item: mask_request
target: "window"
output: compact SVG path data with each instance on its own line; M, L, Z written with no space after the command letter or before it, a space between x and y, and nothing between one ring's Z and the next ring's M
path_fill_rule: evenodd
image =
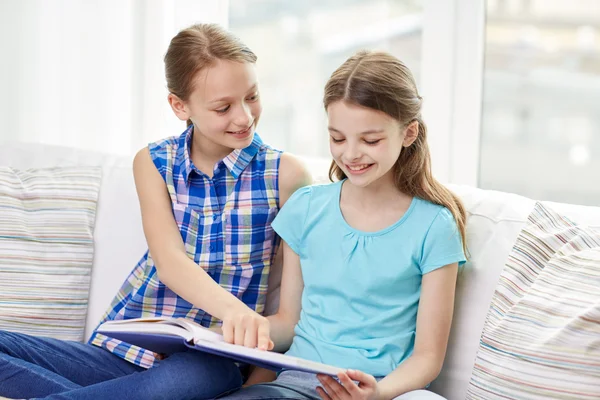
M600 3L594 0L490 1L487 5L482 125L479 184L482 188L513 192L537 199L581 204L598 205L600 201Z
M324 0L290 1L260 0L229 0L229 28L245 42L258 56L257 64L263 108L263 113L258 129L263 139L274 147L311 157L329 157L328 136L326 131L325 114L322 106L323 88L330 74L348 57L358 50L365 48L389 51L405 62L413 71L415 78L419 79L421 47L422 0L405 1L393 0Z

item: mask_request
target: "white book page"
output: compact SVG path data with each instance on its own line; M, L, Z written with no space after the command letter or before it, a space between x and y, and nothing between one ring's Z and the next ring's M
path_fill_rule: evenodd
M176 323L192 333L193 338L203 339L204 340L218 342L224 342L224 339L222 335L214 331L202 326L194 321L189 319L181 318L176 319Z
M171 318L165 317L147 317L145 318L128 319L120 320L111 320L104 323L103 325L123 325L130 324L133 322L158 322L167 321Z
M188 341L193 338L193 333L181 326L165 319L159 318L150 318L142 320L130 320L108 321L101 325L99 331L106 333L115 332L127 332L144 334L144 333L174 336L180 337Z

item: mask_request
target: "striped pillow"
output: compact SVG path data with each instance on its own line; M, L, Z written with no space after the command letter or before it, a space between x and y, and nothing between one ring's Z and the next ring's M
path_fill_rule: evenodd
M0 329L40 336L79 341L83 340L93 255L93 233L97 201L101 178L101 169L97 167L65 167L19 171L8 167L0 167Z
M484 327L467 395L467 399L517 399L521 400L564 399L600 399L600 232L574 224L560 215L538 203L530 215L513 248L494 294Z

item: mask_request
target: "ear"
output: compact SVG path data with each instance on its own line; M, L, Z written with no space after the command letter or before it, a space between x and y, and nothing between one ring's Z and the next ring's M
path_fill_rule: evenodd
M183 121L187 121L189 118L189 112L187 107L184 101L183 101L177 96L171 93L169 93L168 97L168 101L173 111L178 118Z
M412 145L417 138L419 133L419 122L416 120L412 122L405 128L403 144L404 147L408 147Z

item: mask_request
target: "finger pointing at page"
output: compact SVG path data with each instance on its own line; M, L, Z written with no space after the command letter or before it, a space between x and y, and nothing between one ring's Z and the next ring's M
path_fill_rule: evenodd
M270 325L269 321L265 318L258 327L258 348L262 350L269 350L273 348L273 343L270 338Z

